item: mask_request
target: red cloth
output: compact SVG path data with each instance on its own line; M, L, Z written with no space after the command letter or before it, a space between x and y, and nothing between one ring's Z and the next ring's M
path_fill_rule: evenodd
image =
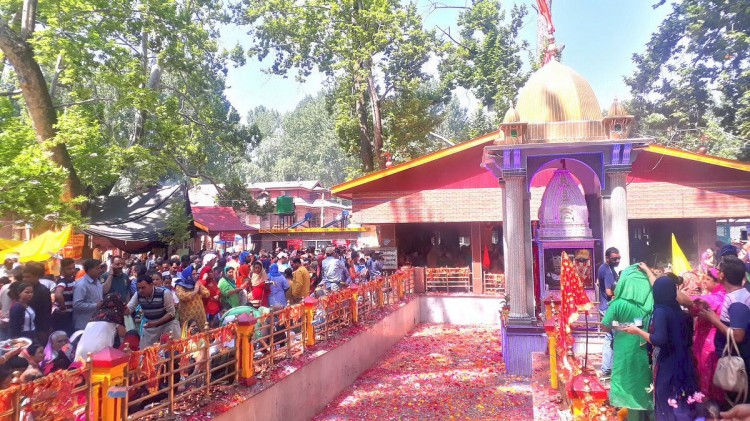
M482 266L485 270L489 270L491 263L490 258L489 251L487 246L484 246L483 249Z
M582 279L565 251L563 250L561 258L561 288L560 323L560 345L562 349L567 351L568 347L573 345L572 332L570 326L578 317L578 311L588 311L591 306L589 299L585 292Z
M250 279L250 265L246 264L242 264L238 269L238 271L237 284L240 285L244 284L249 277Z
M203 281L204 286L205 286L211 295L207 298L203 298L204 305L207 315L212 316L218 314L221 310L222 306L220 300L213 297L220 295L220 291L217 284L214 282L207 283Z

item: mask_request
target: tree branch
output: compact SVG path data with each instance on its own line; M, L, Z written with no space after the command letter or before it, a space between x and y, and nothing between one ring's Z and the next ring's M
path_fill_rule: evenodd
M471 49L455 39L450 33L450 29L449 27L447 32L441 28L442 27L436 25L435 27L444 34L451 39L454 43L463 48L470 51Z
M15 91L1 92L0 91L0 96L8 97L20 95L22 94L22 91L20 90L13 90Z

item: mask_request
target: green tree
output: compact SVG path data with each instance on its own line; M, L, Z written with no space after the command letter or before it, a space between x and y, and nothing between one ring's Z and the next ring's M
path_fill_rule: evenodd
M322 0L308 0L301 3L294 0L247 0L241 12L247 23L252 25L251 36L256 43L249 53L262 60L269 56L274 60L268 72L285 75L296 68L298 78L303 79L315 70L327 76L327 85L331 92L330 108L334 115L337 133L347 153L358 157L364 172L384 167L385 132L398 133L398 127L386 128L386 102L393 103L393 110L419 98L413 91L429 77L422 69L429 58L429 53L440 48L432 33L422 29L422 22L414 3L403 5L397 0L347 0L339 3ZM389 147L397 147L413 140L394 137L388 139ZM413 103L407 106L411 109L425 108ZM391 100L401 95L406 99Z
M506 19L506 13L498 0L475 0L459 14L457 23L459 30L458 36L454 36L448 31L443 30L444 35L450 40L448 51L440 66L441 80L447 90L452 90L459 86L469 90L480 100L482 105L499 116L503 116L528 78L528 72L523 69L522 52L528 48L528 43L519 37L519 32L523 24L523 20L527 13L527 7L515 5L510 9L510 18Z
M295 109L283 116L274 111L264 109L259 112L253 112L252 116L258 124L263 121L270 122L274 116L279 117L276 127L271 134L263 139L255 152L254 162L249 166L248 171L255 167L255 172L247 171L251 174L248 181L291 181L311 179L319 180L325 185L330 186L341 183L347 179L360 174L356 160L345 153L339 142L332 116L326 110L326 94L322 92L314 97L307 97L300 102Z
M33 156L48 156L56 167L63 168L68 193L84 195L106 194L113 190L129 192L160 181L200 178L214 180L236 177L240 163L261 139L258 127L246 126L224 96L224 77L232 61L243 62L244 58L237 50L223 51L218 48L219 28L231 18L219 0L184 1L160 0L64 0L39 3L35 0L0 0L0 58L12 65L12 72L0 84L9 91L6 95L11 101L4 115L19 125L33 128L37 146L24 144L21 151L33 147L42 151ZM50 206L62 206L63 194L47 196ZM29 220L39 220L41 214L28 205L21 213L27 212ZM0 170L13 171L12 159L0 162ZM0 203L13 200L0 190Z
M664 144L695 150L700 146L707 146L709 153L731 158L749 159L750 118L750 9L746 2L718 2L707 0L687 0L671 4L672 11L652 36L643 53L635 54L633 58L637 67L634 75L624 78L634 96L628 107L638 118L638 130L644 134L652 135ZM665 1L660 1L654 7L664 7Z

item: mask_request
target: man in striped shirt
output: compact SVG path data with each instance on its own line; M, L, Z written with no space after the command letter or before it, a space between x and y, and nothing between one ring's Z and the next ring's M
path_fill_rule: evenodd
M140 343L140 348L145 348L154 344L159 343L162 335L171 335L174 340L181 336L180 326L176 320L176 311L172 295L169 291L162 287L155 287L151 276L146 275L138 276L137 283L137 292L129 301L126 308L126 315L131 315L139 304L146 323L143 326L143 332Z
M75 275L77 270L73 259L64 257L61 261L60 274L62 275L58 277L54 292L55 307L53 311L51 323L54 331L63 330L70 336L74 332L73 317L73 294L75 283Z

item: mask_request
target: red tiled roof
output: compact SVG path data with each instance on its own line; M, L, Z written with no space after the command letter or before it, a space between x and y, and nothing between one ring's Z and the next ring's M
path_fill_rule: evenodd
M242 222L232 207L207 207L193 206L192 210L194 222L196 227L211 234L216 234L224 232L240 234L257 233L257 228L246 225Z

